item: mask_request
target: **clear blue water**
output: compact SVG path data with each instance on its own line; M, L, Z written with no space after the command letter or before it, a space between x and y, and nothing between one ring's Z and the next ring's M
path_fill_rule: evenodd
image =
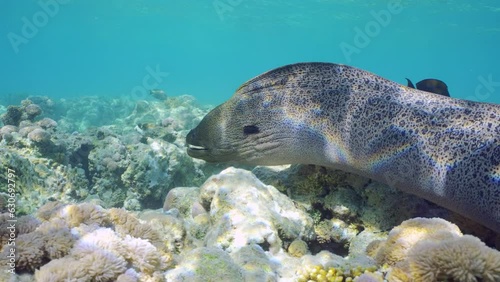
M191 94L203 103L218 104L229 98L241 83L265 71L282 65L304 61L323 61L347 64L368 70L395 81L405 83L404 77L410 77L414 82L431 77L442 79L447 83L452 96L500 104L500 58L498 54L500 39L500 3L496 0L392 1L402 6L397 11L388 6L391 1L263 0L212 0L206 1L182 0L121 0L98 1L94 0L58 0L24 1L2 0L0 14L0 61L1 65L0 96L20 93L65 97L88 95L116 96L129 95L140 98L144 85L163 89L170 95ZM358 48L351 56L346 56L341 46ZM365 42L357 42L355 36L360 37L359 29L366 35ZM155 69L159 72L155 78L148 74ZM390 14L390 20L376 16ZM48 10L43 7L51 3Z

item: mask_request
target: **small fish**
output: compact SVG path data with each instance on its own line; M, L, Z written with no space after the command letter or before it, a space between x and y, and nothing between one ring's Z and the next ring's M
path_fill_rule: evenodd
M158 89L153 89L151 90L150 91L150 95L159 100L163 101L167 99L167 95L164 90Z
M147 130L155 128L157 126L153 123L141 123L137 125L141 130Z
M450 94L449 94L447 85L442 81L437 79L425 79L415 84L416 85L416 89L441 95L450 97ZM406 79L408 83L407 87L415 88L414 84L409 80L411 79L406 78Z

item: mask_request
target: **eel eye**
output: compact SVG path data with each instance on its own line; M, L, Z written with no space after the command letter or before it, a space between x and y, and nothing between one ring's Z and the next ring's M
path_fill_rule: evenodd
M259 133L259 128L257 126L253 125L248 125L250 126L244 126L243 131L245 135L247 135Z

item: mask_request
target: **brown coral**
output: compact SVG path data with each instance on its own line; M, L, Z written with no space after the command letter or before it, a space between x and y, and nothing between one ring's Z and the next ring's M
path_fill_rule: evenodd
M16 247L15 251L16 259L16 271L33 271L43 265L46 261L45 253L43 247L44 243L44 239L42 234L38 232L31 232L33 233L23 234L19 235L16 239ZM2 254L2 258L7 258L9 248L4 248Z
M19 217L15 226L15 232L13 233L11 231L12 229L8 227L12 224L7 220L11 219L10 213L0 213L0 247L1 247L8 243L9 239L12 234L18 235L29 233L35 230L40 224L39 220L30 215L24 216Z
M487 247L478 238L468 235L457 238L453 238L442 242L425 241L421 242L414 247L409 254L409 264L411 277L418 281L446 281L444 280L471 282L483 281L488 282L500 281L500 252L494 250Z
M27 119L32 121L34 118L42 113L42 111L41 107L35 104L28 104L24 109L25 114L26 112L27 118Z
M77 227L83 223L89 225L96 224L100 226L105 226L109 224L107 216L107 212L100 206L89 203L83 203L76 205L69 205L60 210L58 216L66 221L70 227Z
M397 263L406 259L408 251L418 242L424 240L428 240L439 241L456 237L463 235L456 225L439 218L414 218L405 221L390 231L388 238L380 247L375 258L377 262L381 265L385 263L389 265L394 265Z
M40 144L44 144L50 142L50 134L46 131L45 130L40 128L35 128L37 129L32 130L27 136L29 140L35 143Z
M38 209L37 214L38 217L42 219L47 221L66 205L57 201L51 201L53 202L48 202Z
M109 252L101 250L96 250L77 259L71 256L68 256L61 259L53 260L35 272L35 281L99 281L103 282L108 281L116 281L116 278L126 270L126 263L124 259Z
M24 215L26 216L21 216L17 221L17 230L18 234L24 234L32 232L42 223L39 220L34 217L30 215Z
M470 282L485 281L489 282L500 281L500 252L489 248L477 238L470 235L462 235L457 226L439 218L428 219L424 218L414 218L406 221L391 231L387 240L381 244L376 257L378 263L391 265L392 269L387 276L388 281L459 281Z
M57 127L57 122L49 118L43 118L43 119L37 122L37 125L45 129L53 128Z
M75 239L66 223L59 219L55 219L49 222L45 222L40 225L36 232L37 232L43 235L44 241L42 248L45 252L47 259L55 259L63 257L70 251L73 246Z
M115 226L115 231L123 236L128 235L138 238L148 239L151 241L158 241L159 237L158 233L148 224L142 223L135 217L127 212L126 210L117 208L113 208L109 210L109 217L111 221Z
M60 258L66 255L72 247L75 240L65 222L57 221L46 222L42 223L35 231L23 234L19 234L15 240L16 271L20 272L25 271L31 272L40 267L51 259ZM24 231L30 231L35 228L38 223L28 216L22 220L26 226L21 229ZM2 250L2 259L8 258L11 249L7 247Z

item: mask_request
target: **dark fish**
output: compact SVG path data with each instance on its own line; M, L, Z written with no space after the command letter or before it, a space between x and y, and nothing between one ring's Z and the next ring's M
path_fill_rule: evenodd
M158 89L153 89L151 90L150 91L150 95L159 100L163 101L167 99L167 95L164 90Z
M442 81L437 79L424 79L416 84L416 89L441 95L450 97L450 94L449 94L447 85ZM415 88L414 84L409 80L411 79L406 78L406 79L408 83L407 87Z

